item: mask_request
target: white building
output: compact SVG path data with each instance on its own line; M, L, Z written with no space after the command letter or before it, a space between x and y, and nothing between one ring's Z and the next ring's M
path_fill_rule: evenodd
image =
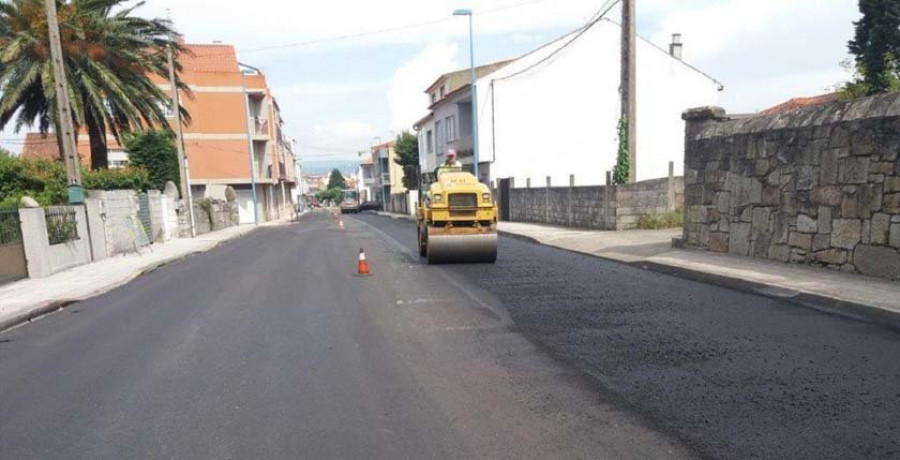
M365 154L360 163L357 172L357 186L359 193L359 199L360 203L368 201L372 201L376 200L376 190L375 179L374 162L371 154Z
M425 91L429 98L429 114L415 123L414 127L419 135L420 165L423 171L430 171L445 160L446 151L451 148L457 150L459 159L465 167L471 169L473 162L472 152L473 148L471 112L471 73L469 68L441 75ZM480 78L490 74L512 61L500 61L475 68L476 78Z
M576 39L574 32L529 53L478 80L479 168L488 172L490 179L515 178L516 187L524 186L526 179L531 178L534 183L543 185L548 175L556 186L568 184L570 174L574 174L578 185L605 184L605 172L614 169L617 152L617 126L620 114L620 25L604 18ZM717 104L722 85L714 79L646 40L637 38L637 181L662 177L668 175L668 162L674 161L676 176L683 173L684 141L684 122L680 115L687 108ZM676 45L674 54L680 57L680 45Z

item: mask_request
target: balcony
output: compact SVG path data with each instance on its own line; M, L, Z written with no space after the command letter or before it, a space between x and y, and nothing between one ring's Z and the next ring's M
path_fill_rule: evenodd
M250 123L253 129L253 134L256 136L269 136L269 122L267 119L253 118Z

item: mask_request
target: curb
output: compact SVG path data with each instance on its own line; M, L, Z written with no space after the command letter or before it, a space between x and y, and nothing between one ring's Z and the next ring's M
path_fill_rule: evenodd
M759 295L764 297L786 301L796 305L830 314L889 327L900 331L900 313L874 306L813 293L798 291L767 284L676 266L649 261L626 262L618 259L601 255L573 250L544 243L532 237L498 230L498 234L514 239L555 248L574 253L597 258L707 284L715 285L738 291Z
M793 290L773 285L762 283L701 271L649 261L626 263L635 267L708 284L716 285L738 291L750 293L773 299L783 300L797 305L830 314L889 327L896 330L900 330L900 313L884 309L879 307L808 292Z
M174 263L178 262L196 255L210 251L217 248L223 243L234 241L252 233L262 227L258 226L246 232L216 242L208 248L203 250L195 250L166 259L135 271L123 280L103 287L77 298L61 299L55 299L41 303L37 307L13 316L0 322L0 334L26 323L31 322L41 317L64 309L71 304L83 301L104 294L127 284L142 276Z

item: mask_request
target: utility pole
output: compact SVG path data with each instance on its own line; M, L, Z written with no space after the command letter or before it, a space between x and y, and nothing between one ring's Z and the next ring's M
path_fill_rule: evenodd
M191 186L189 174L189 167L184 148L183 139L183 131L178 90L175 72L173 51L171 44L167 47L167 53L169 72L169 78L171 89L171 107L174 114L175 126L176 142L180 172L180 178L182 193L185 198L188 211L190 228L192 237L196 237L196 232L193 208Z
M59 131L57 134L60 138L67 175L68 200L70 204L81 204L84 200L80 170L80 161L77 151L73 116L65 73L65 64L63 60L58 20L55 0L45 0L45 6L47 17L56 96L59 122L57 127Z
M621 43L621 80L620 84L621 102L621 116L627 120L627 145L629 156L629 182L636 182L637 141L636 136L637 118L636 101L637 97L636 84L636 57L635 53L636 41L636 33L635 0L622 0Z

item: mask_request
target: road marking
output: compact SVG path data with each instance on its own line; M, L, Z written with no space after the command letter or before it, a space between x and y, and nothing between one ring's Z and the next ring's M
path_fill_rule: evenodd
M409 305L418 304L433 303L437 303L450 302L450 299L437 299L419 298L421 299L407 300L399 300L395 303L398 305Z

